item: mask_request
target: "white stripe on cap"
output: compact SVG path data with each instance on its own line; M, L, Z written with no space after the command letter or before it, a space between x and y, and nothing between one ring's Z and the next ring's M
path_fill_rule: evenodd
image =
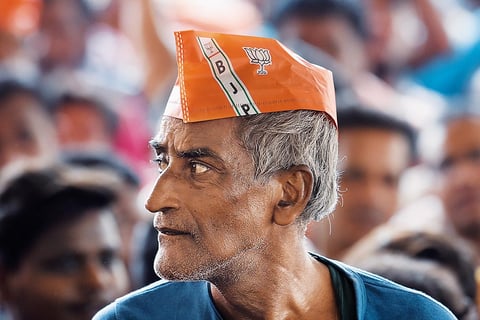
M221 49L213 38L197 37L199 45L204 56L208 61L213 76L228 99L237 116L251 115L260 113L248 90L236 73L234 71L228 56Z

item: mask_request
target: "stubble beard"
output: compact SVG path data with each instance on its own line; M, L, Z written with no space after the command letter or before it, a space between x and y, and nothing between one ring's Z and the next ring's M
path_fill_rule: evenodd
M175 281L197 281L202 280L211 282L219 286L224 285L229 285L237 281L241 278L241 274L247 273L251 270L256 270L256 265L248 257L251 252L256 251L256 254L266 249L265 241L259 240L251 246L242 249L234 255L222 260L209 259L205 261L203 254L199 252L206 252L201 250L192 255L181 264L175 263L170 263L161 257L161 246L155 258L154 268L157 275L163 279ZM197 261L204 261L204 263L197 265Z

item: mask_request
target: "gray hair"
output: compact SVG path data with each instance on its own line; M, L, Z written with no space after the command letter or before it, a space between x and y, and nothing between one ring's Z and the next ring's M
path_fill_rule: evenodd
M303 110L269 113L238 118L237 136L243 145L252 156L255 166L255 179L266 179L272 176L277 172L288 169L297 165L305 165L311 170L313 177L313 189L311 197L300 217L300 222L304 225L312 220L321 220L334 210L338 197L338 176L336 167L338 158L338 145L337 130L331 119L323 112Z

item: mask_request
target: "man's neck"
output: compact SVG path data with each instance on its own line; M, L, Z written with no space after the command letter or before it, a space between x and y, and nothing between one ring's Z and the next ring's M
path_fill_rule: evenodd
M318 319L320 315L322 319L336 319L337 311L330 275L327 267L317 261L306 252L300 254L296 251L285 257L276 257L267 261L254 261L255 268L254 272L245 272L233 282L224 283L220 281L212 281L211 291L216 306L224 318L229 319Z

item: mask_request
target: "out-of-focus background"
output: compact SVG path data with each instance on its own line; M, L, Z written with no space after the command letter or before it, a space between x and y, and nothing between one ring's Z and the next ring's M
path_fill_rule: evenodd
M0 176L8 174L22 163L40 167L59 161L88 168L108 168L125 181L117 208L117 218L123 243L121 252L129 272L130 290L156 280L151 264L157 246L150 216L142 206L157 176L148 142L153 135L176 76L176 64L173 31L188 29L271 37L276 38L310 61L334 71L337 109L361 108L383 113L409 124L416 133L416 157L398 176L398 192L394 212L388 223L400 226L405 230L443 232L448 220L438 180L449 182L443 169L458 157L472 160L479 175L480 144L466 155L454 154L445 158L444 141L445 133L444 118L454 113L480 111L480 1L472 0L124 0L0 0ZM479 186L464 201L480 198ZM349 188L341 188L347 208ZM321 245L313 245L313 249L325 254ZM469 140L463 136L454 145ZM371 154L372 159L380 158L383 154ZM475 250L480 257L480 244ZM468 137L480 135L473 131Z
M296 1L240 0L205 1L185 0L83 0L79 1L57 0L1 0L0 5L0 80L14 80L33 88L41 94L55 133L48 145L59 150L84 149L108 149L129 163L140 176L143 184L149 182L151 171L147 145L175 77L176 71L173 30L193 29L274 37L292 46L300 54L332 69L337 80L337 100L339 109L357 99L366 105L400 116L422 130L428 128L448 110L478 105L480 97L480 37L478 0L343 0L356 7L358 37L342 25L325 28L328 38L318 32L309 34L289 15L287 7ZM331 19L345 20L337 9L320 9ZM421 149L429 157L432 135L428 137ZM407 195L418 191L409 189Z

